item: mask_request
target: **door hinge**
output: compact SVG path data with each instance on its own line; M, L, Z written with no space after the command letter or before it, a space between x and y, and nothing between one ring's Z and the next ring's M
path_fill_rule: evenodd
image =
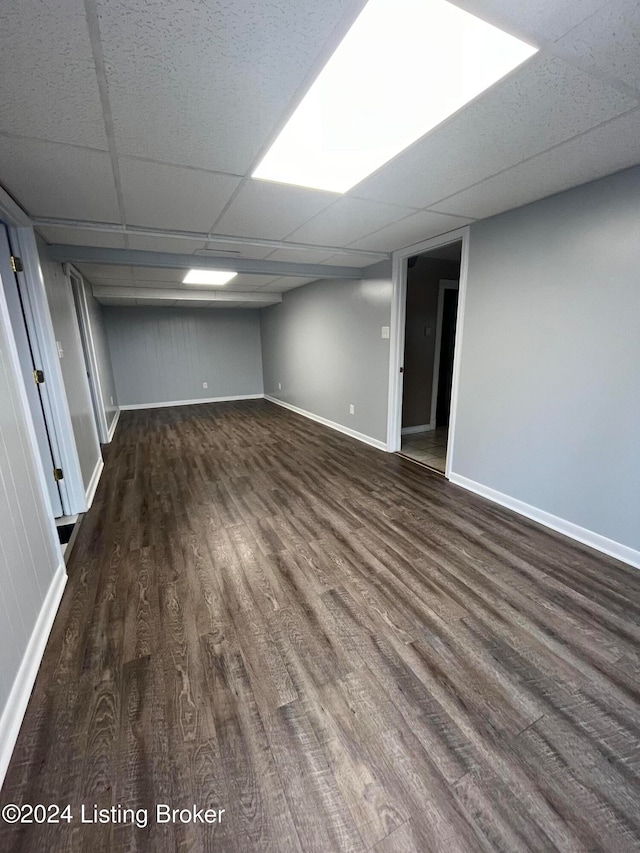
M21 258L11 255L11 268L14 273L19 272L24 272L24 267Z
M39 385L39 384L43 384L45 381L44 372L41 370L34 370L33 373L35 383Z
M54 468L53 471L54 481L58 482L63 479L63 470L60 468Z

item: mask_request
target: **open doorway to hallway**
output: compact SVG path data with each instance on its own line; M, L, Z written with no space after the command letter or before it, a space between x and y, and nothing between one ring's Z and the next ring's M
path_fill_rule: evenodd
M407 267L406 309L402 411L402 428L401 453L441 473L445 471L451 400L462 242L460 240L408 258Z

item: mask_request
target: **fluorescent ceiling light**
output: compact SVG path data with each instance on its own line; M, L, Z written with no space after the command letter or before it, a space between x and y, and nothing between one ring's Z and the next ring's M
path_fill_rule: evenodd
M338 192L346 191L536 53L537 49L443 0L369 0L369 1L252 176L261 179Z
M224 271L204 269L191 269L187 274L183 280L183 284L208 285L224 285L238 274L232 271Z

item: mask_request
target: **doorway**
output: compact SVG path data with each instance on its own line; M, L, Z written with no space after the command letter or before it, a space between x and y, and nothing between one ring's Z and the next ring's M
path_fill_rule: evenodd
M445 474L450 425L462 247L462 240L457 241L411 256L407 260L401 437L400 452L405 456L441 474Z
M37 353L37 345L30 334L26 313L30 307L23 302L18 276L20 270L11 249L8 231L5 224L0 221L0 274L14 339L39 453L51 511L54 518L59 518L64 514L59 484L61 475L61 468L56 456L45 413L46 402L43 397L45 378Z

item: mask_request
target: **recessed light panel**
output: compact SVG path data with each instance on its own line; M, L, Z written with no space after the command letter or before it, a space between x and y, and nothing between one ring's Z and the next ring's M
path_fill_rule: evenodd
M204 269L191 269L187 274L183 280L183 284L202 285L223 285L227 283L238 274L232 271L224 271Z
M261 179L343 193L536 53L538 49L443 0L369 0L369 1L252 176Z

